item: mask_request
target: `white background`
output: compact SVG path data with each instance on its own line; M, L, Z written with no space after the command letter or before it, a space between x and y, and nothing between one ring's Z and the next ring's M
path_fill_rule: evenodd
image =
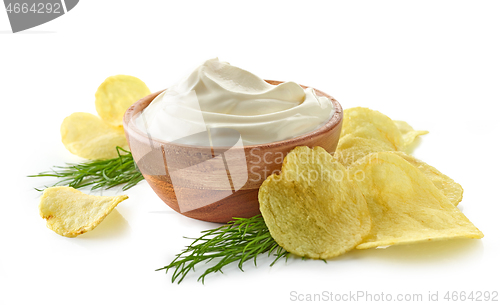
M374 294L422 293L425 301L429 292L439 291L441 299L446 291L499 291L500 254L499 231L500 226L498 116L500 97L500 1L325 1L295 2L253 1L245 4L235 1L98 1L85 0L63 17L24 32L11 34L6 12L0 8L0 67L1 135L0 304L223 304L284 304L290 302L290 293L344 293L364 291ZM38 214L39 193L32 189L53 181L25 177L64 163L82 161L65 150L60 140L59 127L64 117L76 111L94 112L94 92L106 77L117 74L127 74L142 78L153 92L165 88L205 60L216 56L267 79L290 80L315 87L334 96L345 107L364 106L381 111L394 119L406 120L416 128L430 130L414 154L452 177L465 188L464 198L459 207L485 235L484 239L441 242L351 252L328 262L294 259L269 267L270 259L262 257L257 268L248 262L243 273L233 266L225 269L225 273L207 277L205 286L195 280L199 274L192 274L179 285L170 283L170 276L154 270L167 264L188 242L182 236L197 237L200 231L216 225L186 218L170 210L153 192L145 182L126 192L129 196L96 230L73 239L61 237L45 227L45 221ZM120 194L120 189L103 194Z

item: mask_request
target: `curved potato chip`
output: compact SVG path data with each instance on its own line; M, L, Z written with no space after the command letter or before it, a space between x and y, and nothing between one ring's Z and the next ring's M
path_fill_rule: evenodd
M40 201L39 208L41 217L47 220L47 227L59 234L66 237L76 237L76 236L92 230L103 221L106 216L115 208L118 203L128 198L126 195L118 196L95 196L85 194L71 187L59 186L45 189Z
M460 203L463 197L463 189L460 184L457 183L452 179L439 171L435 168L429 165L424 162L402 152L391 152L401 157L420 170L441 192L456 206Z
M420 170L396 154L388 152L381 152L372 154L360 160L348 169L352 176L355 172L364 174L364 179L359 179L358 183L366 199L372 220L372 228L370 233L356 249L362 249L399 244L406 244L434 240L442 240L458 238L481 238L485 236L467 219L465 215L450 202Z
M350 134L356 137L381 141L386 144L392 149L389 150L401 150L404 148L404 144L401 133L392 120L382 113L367 108L359 107L351 108L344 111L343 125L342 126L341 137Z
M374 139L357 137L351 134L347 134L340 138L334 155L334 159L339 162L346 167L348 167L353 163L362 158L374 152L380 152L393 150L393 147L383 142Z
M428 131L418 131L413 129L407 122L403 121L393 120L393 121L401 133L402 135L403 143L405 148L404 150L408 152L410 151L409 147L415 140L418 136L428 134Z
M260 188L258 196L261 212L272 236L278 244L288 251L297 255L318 259L325 259L340 255L354 248L370 230L371 224L369 213L366 202L360 190L353 182L348 179L346 170L340 163L334 162L331 155L319 146L313 149L303 146L294 148L285 158L280 175L273 174L266 179Z
M95 104L97 112L102 119L113 126L118 126L122 125L123 116L126 111L134 102L151 93L149 89L143 81L135 77L126 75L115 75L107 78L98 88L95 94Z
M89 159L107 159L119 156L116 150L117 145L127 150L128 146L124 132L122 127L114 127L107 124L97 116L88 113L78 112L72 114L64 119L60 129L61 133L62 141L66 148L72 153L81 157Z

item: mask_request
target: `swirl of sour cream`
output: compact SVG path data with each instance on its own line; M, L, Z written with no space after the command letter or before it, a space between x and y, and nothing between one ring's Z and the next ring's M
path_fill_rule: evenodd
M204 145L193 139L192 135L216 128L229 128L239 132L244 145L252 145L268 143L289 139L312 131L324 125L334 114L334 106L327 97L318 97L312 88L304 89L295 82L285 82L278 85L272 85L250 72L220 61L216 58L208 60L186 77L157 96L142 112L136 119L137 126L151 137L164 141L182 143L192 145Z

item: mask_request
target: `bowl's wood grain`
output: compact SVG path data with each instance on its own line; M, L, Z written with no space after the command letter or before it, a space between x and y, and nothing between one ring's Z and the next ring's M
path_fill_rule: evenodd
M162 200L174 210L188 217L212 222L225 223L229 221L234 217L249 217L259 214L258 189L267 176L280 171L282 158L296 146L320 146L332 154L335 150L340 136L342 121L342 109L340 105L334 98L318 90L314 90L318 96L324 96L330 99L334 105L335 112L332 118L323 126L310 133L287 140L264 144L243 147L247 163L248 181L242 188L234 192L229 189L224 189L219 182L212 178L218 176L207 172L206 180L204 189L176 186L177 191L182 193L183 203L188 202L189 206L183 205L183 210L189 211L181 212L166 165L166 156L177 156L173 158L169 157L169 162L178 163L179 167L184 167L183 162L202 162L213 157L213 151L207 148L169 143L150 139L136 127L133 118L152 102L162 91L154 93L141 99L130 107L124 115L124 125L129 146L135 160L149 185ZM160 160L156 163L149 161L151 156L145 157L148 153L155 156L154 160ZM202 206L206 200L215 201L214 203ZM282 83L278 81L266 81L274 85Z

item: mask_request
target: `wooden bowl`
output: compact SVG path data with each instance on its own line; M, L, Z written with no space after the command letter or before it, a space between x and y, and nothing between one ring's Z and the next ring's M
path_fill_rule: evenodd
M236 181L236 176L229 175L227 164L233 162L228 158L227 148L195 146L165 142L150 138L135 125L135 117L153 101L162 91L151 94L134 103L126 112L124 116L124 126L128 143L134 159L146 180L158 196L169 206L176 211L188 217L211 222L226 223L234 217L249 217L259 214L258 190L263 181L271 174L279 172L283 158L291 150L297 146L320 146L330 153L335 151L341 131L343 112L340 104L332 97L321 91L315 89L316 95L328 97L334 105L334 113L330 120L323 126L309 133L287 140L257 145L245 146L240 148L240 155L244 154L246 162L235 170L231 170L231 174L238 172L248 178L242 187L235 188L231 180ZM169 171L174 173L173 169L189 170L195 167L197 172L196 178L179 182L178 175L170 176ZM222 154L226 155L224 162L226 170L218 170L209 162ZM276 85L283 82L266 80L269 84ZM176 177L176 184L171 182ZM183 199L178 201L178 196ZM228 190L227 184L231 186Z

